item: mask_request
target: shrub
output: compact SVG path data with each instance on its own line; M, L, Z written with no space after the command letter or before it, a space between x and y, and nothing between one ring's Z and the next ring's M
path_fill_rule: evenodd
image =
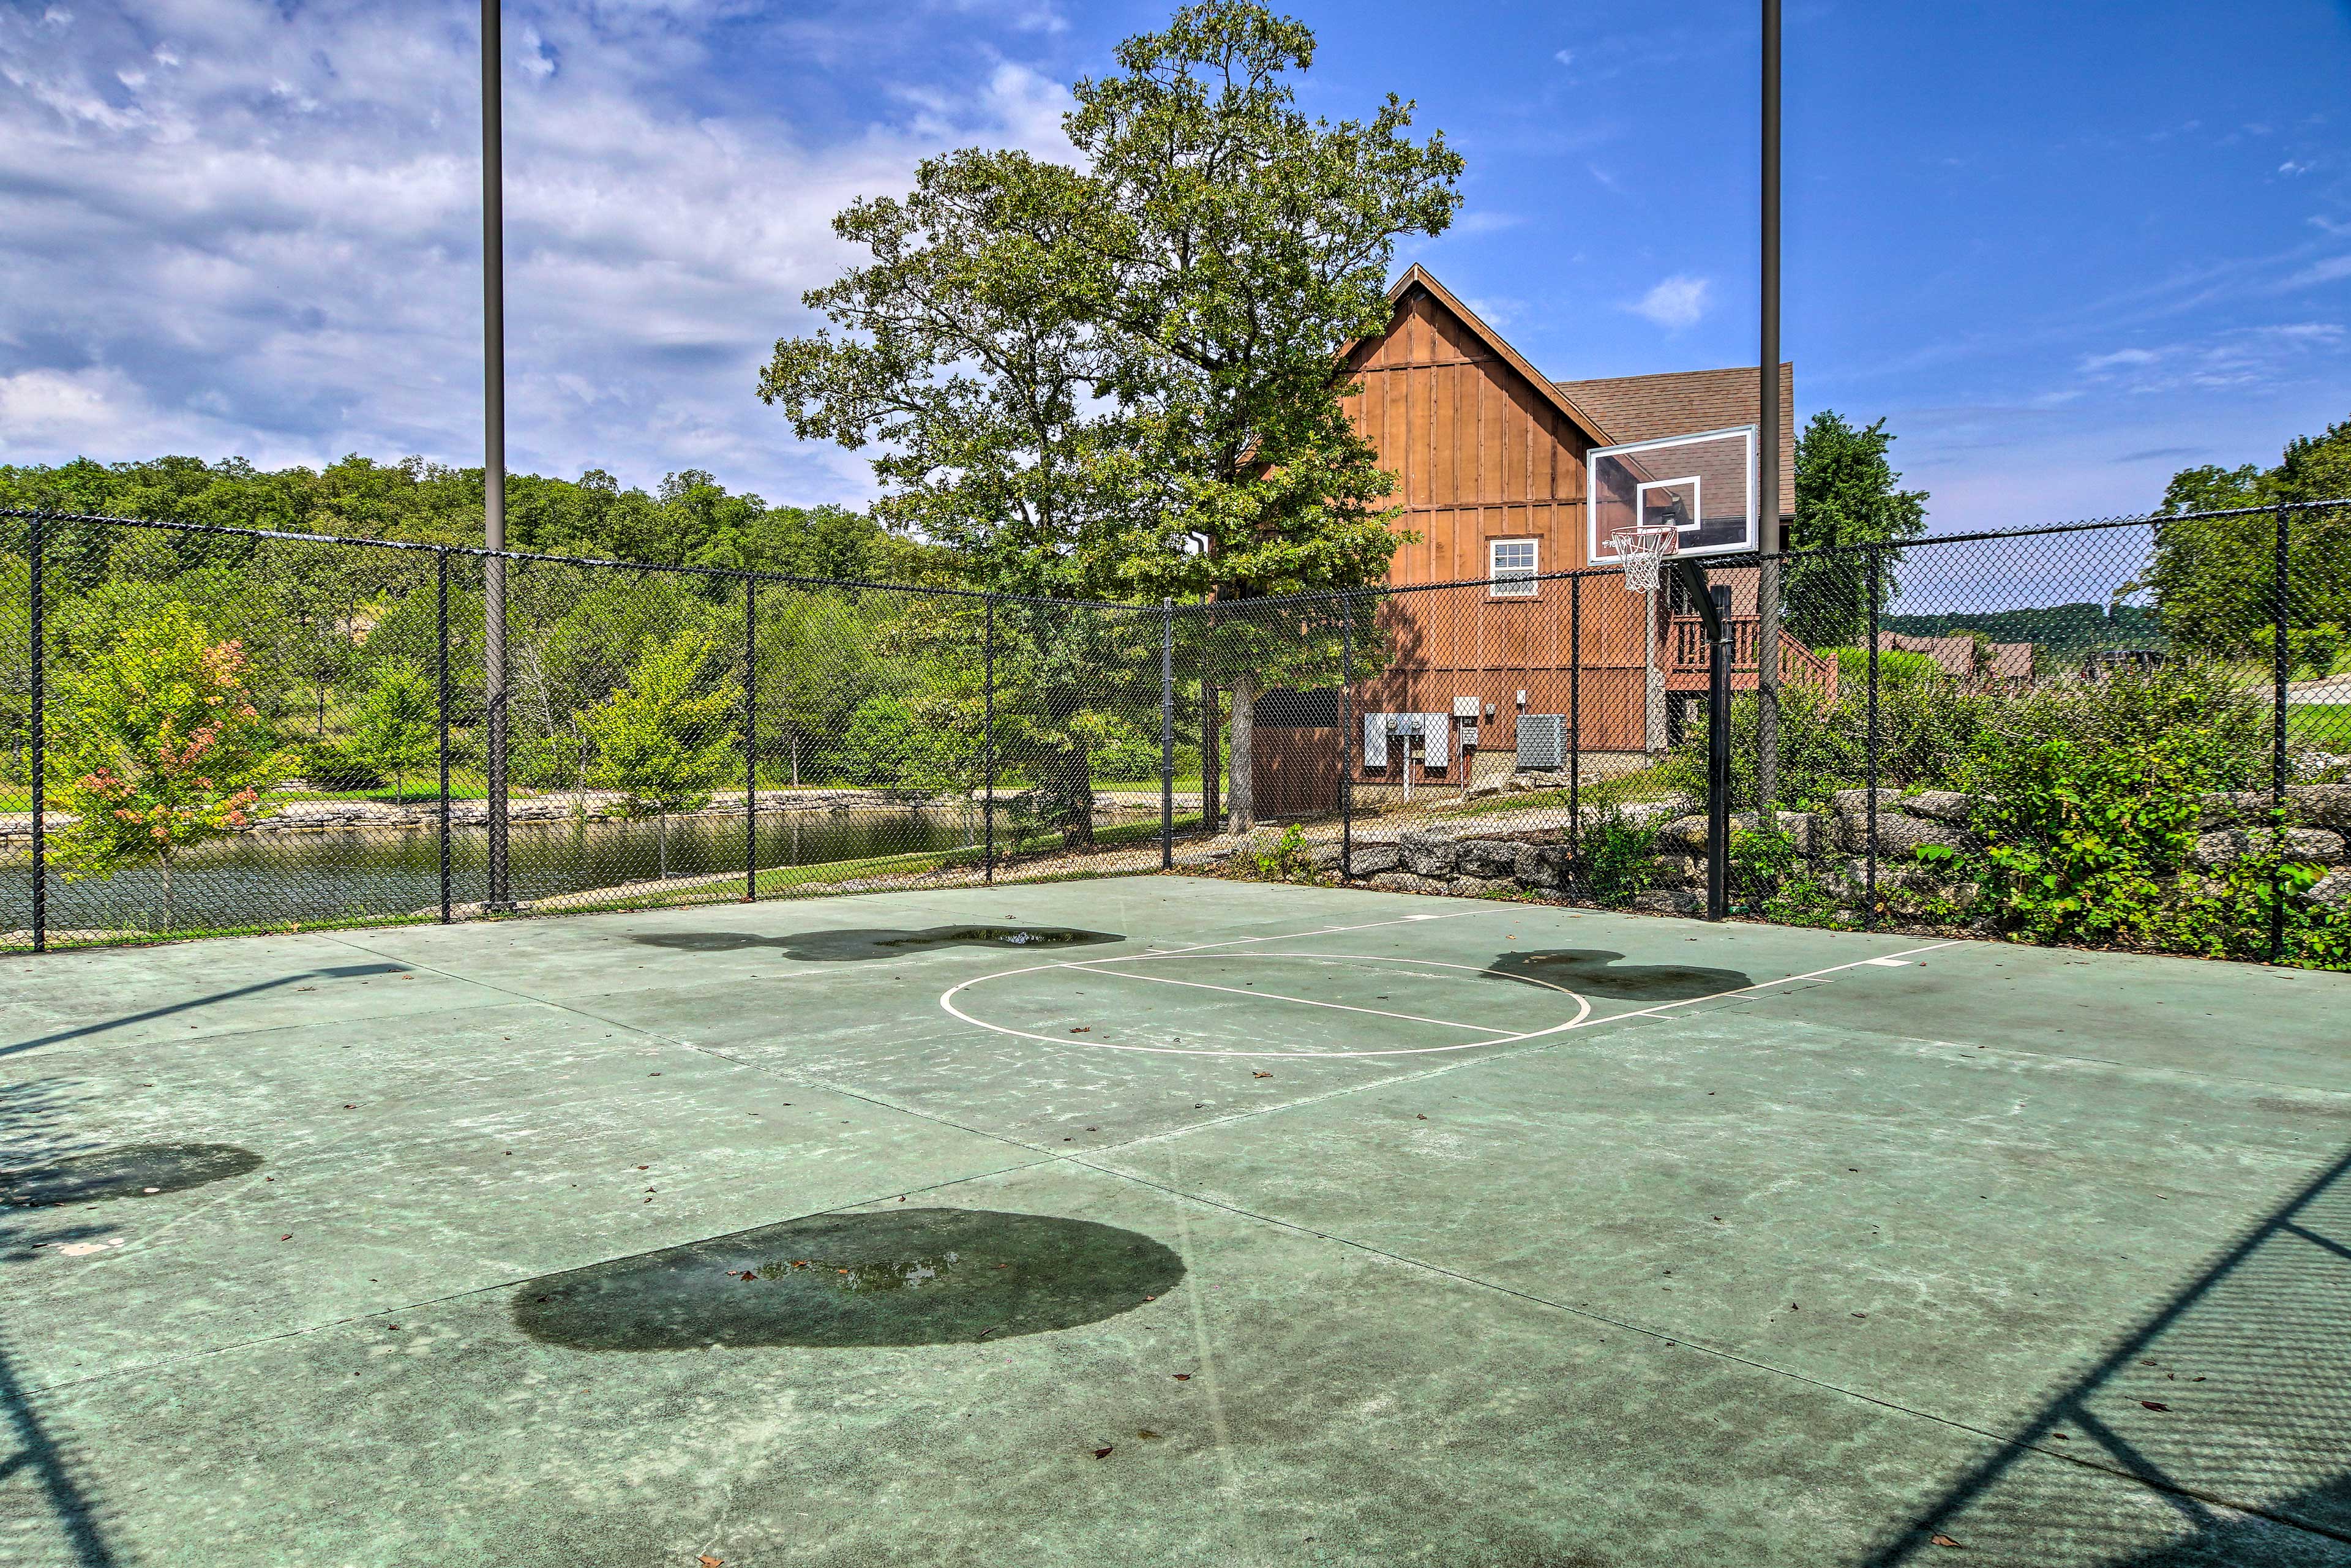
M1255 880L1280 883L1315 883L1320 877L1305 838L1299 825L1289 824L1277 840L1256 850L1248 861Z
M336 737L316 737L301 743L292 752L292 765L302 779L321 789L339 791L363 791L381 789L387 779L371 760L357 752L347 740Z
M1593 789L1597 802L1576 839L1576 855L1570 880L1598 904L1621 904L1659 884L1662 873L1656 859L1658 829L1633 818L1605 785Z

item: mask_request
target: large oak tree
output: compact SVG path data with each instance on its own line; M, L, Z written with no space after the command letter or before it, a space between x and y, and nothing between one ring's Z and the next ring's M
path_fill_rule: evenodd
M859 201L835 218L835 230L874 258L806 298L833 327L779 342L758 388L804 437L881 447L877 514L895 528L953 548L984 586L1050 597L1238 601L1377 582L1402 538L1378 503L1393 484L1342 408L1341 352L1389 323L1386 279L1400 236L1442 233L1458 209L1461 162L1438 135L1410 139L1412 105L1391 95L1368 118L1332 123L1297 110L1294 81L1314 58L1311 31L1256 4L1209 0L1177 11L1165 30L1121 44L1117 74L1077 82L1064 127L1080 162L1071 168L1016 152L965 151L923 162L908 196ZM1231 827L1252 826L1250 736L1254 698L1296 643L1276 616L1227 617L1212 663L1232 687Z

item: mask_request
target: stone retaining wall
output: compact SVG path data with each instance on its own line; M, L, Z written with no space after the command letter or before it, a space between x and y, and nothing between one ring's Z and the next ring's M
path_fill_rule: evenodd
M1558 894L1571 871L1563 827L1552 825L1496 831L1463 821L1403 831L1393 842L1359 842L1352 857L1352 881L1382 890L1479 896L1514 893ZM1876 891L1891 914L1898 917L1947 917L1975 904L1979 889L1916 854L1922 846L1941 846L1965 854L1982 846L1970 826L1975 798L1950 790L1905 794L1890 789L1877 791L1875 830ZM1796 855L1795 872L1856 912L1867 894L1871 835L1869 790L1839 791L1829 813L1782 812L1777 821ZM2294 859L2331 868L2304 896L2337 908L2351 904L2351 785L2291 786L2285 799L2286 845ZM1635 808L1626 814L1656 832L1657 886L1635 895L1632 907L1663 913L1701 913L1707 877L1707 818L1671 804ZM2273 806L2268 793L2206 795L2196 858L2200 870L2217 871L2265 845ZM1310 849L1318 870L1338 873L1339 845L1321 841ZM1733 813L1734 826L1752 831L1758 824L1753 812Z

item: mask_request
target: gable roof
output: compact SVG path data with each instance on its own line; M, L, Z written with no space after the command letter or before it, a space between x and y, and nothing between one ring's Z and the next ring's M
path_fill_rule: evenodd
M1420 265L1415 262L1387 291L1391 306L1400 305L1413 288L1424 289L1442 306L1459 319L1487 348L1521 376L1541 396L1597 445L1608 445L1628 438L1614 435L1594 413L1567 391L1539 373L1530 362Z
M1754 366L1594 379L1557 383L1562 395L1597 413L1618 442L1631 442L1757 423L1760 417L1758 374ZM1790 515L1794 510L1792 363L1783 361L1780 369L1782 455L1780 469L1781 512Z

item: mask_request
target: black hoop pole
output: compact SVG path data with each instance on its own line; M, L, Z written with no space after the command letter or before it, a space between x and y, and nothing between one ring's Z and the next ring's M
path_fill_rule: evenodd
M1729 852L1729 688L1730 659L1728 587L1709 587L1704 568L1696 561L1676 558L1669 562L1674 575L1698 610L1708 644L1708 774L1707 893L1708 918L1717 922L1727 916L1727 864Z

